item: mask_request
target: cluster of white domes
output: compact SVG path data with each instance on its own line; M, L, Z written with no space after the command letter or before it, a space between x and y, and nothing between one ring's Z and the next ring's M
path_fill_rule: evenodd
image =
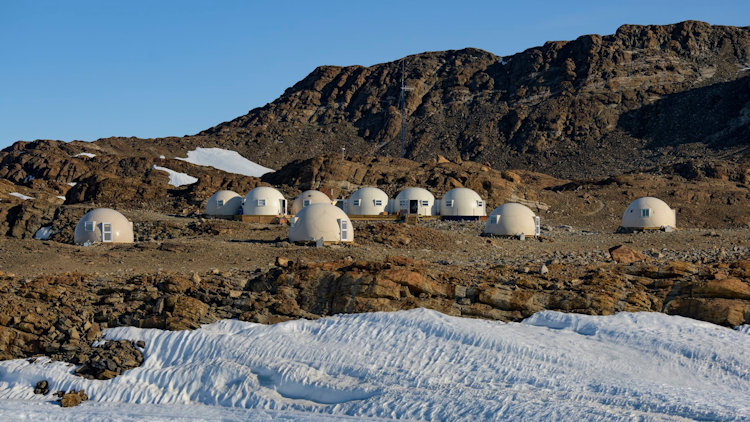
M428 216L440 215L445 218L465 218L482 217L486 215L486 203L475 191L465 188L457 188L450 191L438 202L428 190L417 187L404 188L392 201L384 191L375 187L363 187L356 191L339 207L324 193L314 190L303 191L293 202L291 207L292 215L289 230L289 240L295 242L353 242L354 232L349 216L374 216L392 214L400 214ZM227 190L221 190L209 197L205 209L207 215L228 216L239 214L261 216L287 216L287 201L281 192L271 187L261 186L253 189L243 198L237 193ZM134 241L133 224L117 211L100 207L85 214L75 227L74 238L75 244L106 243L130 243ZM540 235L540 218L527 206L517 203L506 203L494 209L487 218L483 232L488 235L528 237ZM623 213L621 228L625 230L654 229L676 229L676 212L663 201L652 197L641 197L632 202Z

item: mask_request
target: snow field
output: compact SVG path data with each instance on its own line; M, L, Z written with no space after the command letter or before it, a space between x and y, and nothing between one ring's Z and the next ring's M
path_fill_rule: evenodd
M201 148L199 147L194 150L188 152L186 158L176 158L176 159L188 162L196 165L212 167L226 172L255 177L259 177L266 173L273 172L273 170L262 166L245 158L235 151L218 148Z
M430 420L682 420L686 419L727 420L750 418L750 327L733 330L689 319L655 313L623 313L612 316L599 317L543 311L520 323L506 323L450 317L431 310L419 309L409 311L335 316L314 321L298 320L270 326L227 320L203 326L200 330L172 332L124 327L106 330L106 338L145 340L144 364L110 381L90 381L72 375L72 366L39 358L34 364L24 360L0 362L0 413L21 417L32 415L74 415L91 420L110 420L107 410L123 409L123 417L158 419L171 409L171 416L202 420L229 419L264 420L329 420L343 418L388 418ZM92 400L74 409L59 409L47 398L32 394L35 382L47 378L52 391L84 388Z
M169 180L168 184L173 186L178 187L195 183L199 180L198 179L185 173L178 172L167 168L154 165L153 169L167 172L169 176Z

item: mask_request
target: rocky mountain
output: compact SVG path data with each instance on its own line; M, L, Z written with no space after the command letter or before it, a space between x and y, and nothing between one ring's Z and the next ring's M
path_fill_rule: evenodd
M434 158L437 153L447 157L488 163L496 168L528 168L566 177L599 176L641 168L679 156L690 157L696 154L696 145L714 150L740 146L745 156L750 142L750 28L713 26L702 22L688 21L673 25L659 26L622 25L613 36L585 35L573 41L550 42L505 58L477 49L423 53L372 66L320 66L273 102L247 114L199 133L196 139L231 146L266 165L278 167L289 161L345 148L353 153L398 156L400 149L400 117L398 106L401 76L412 90L406 92L406 157L420 161ZM399 69L403 59L406 75Z
M613 35L584 35L573 41L554 41L504 58L474 48L418 54L372 66L321 66L285 91L276 101L192 136L159 139L107 138L88 145L107 153L127 157L177 156L198 146L214 146L237 151L246 157L268 167L279 168L291 161L345 150L356 155L398 156L400 152L400 78L413 90L405 92L406 157L421 162L438 156L485 163L497 169L518 168L539 171L565 178L603 177L706 157L747 163L750 140L750 27L712 26L704 22L688 21L672 25L656 26L623 25ZM21 163L8 155L23 152L48 156L56 149L75 149L52 143L18 143L0 153L4 166Z

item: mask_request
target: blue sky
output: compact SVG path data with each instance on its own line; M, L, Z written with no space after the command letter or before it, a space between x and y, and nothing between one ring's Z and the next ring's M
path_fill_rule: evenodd
M319 65L370 65L425 51L478 47L505 56L553 40L568 40L589 33L610 34L622 24L667 24L689 19L703 20L713 24L750 26L750 1L543 1L488 1L484 2L430 1L426 2L282 1L29 1L0 0L0 149L18 140L30 141L35 139L90 140L110 136L162 137L188 135L243 114L273 100Z

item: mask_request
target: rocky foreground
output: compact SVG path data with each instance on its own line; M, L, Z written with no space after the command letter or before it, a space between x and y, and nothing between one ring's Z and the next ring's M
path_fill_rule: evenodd
M333 314L399 310L423 307L458 316L516 322L544 309L606 316L621 311L651 311L685 316L728 326L750 323L750 247L748 230L684 230L679 232L621 235L576 229L570 226L546 227L543 242L478 237L478 223L427 222L419 226L391 223L357 223L358 245L315 248L291 245L282 238L284 227L218 221L223 230L197 230L192 238L139 242L134 245L80 247L48 241L18 240L3 243L0 264L6 270L0 276L0 359L45 355L80 365L79 375L106 380L142 363L139 346L126 341L108 342L102 347L91 347L105 328L123 326L183 330L228 317L267 324L298 318L312 319ZM213 225L211 221L194 220L185 227Z

